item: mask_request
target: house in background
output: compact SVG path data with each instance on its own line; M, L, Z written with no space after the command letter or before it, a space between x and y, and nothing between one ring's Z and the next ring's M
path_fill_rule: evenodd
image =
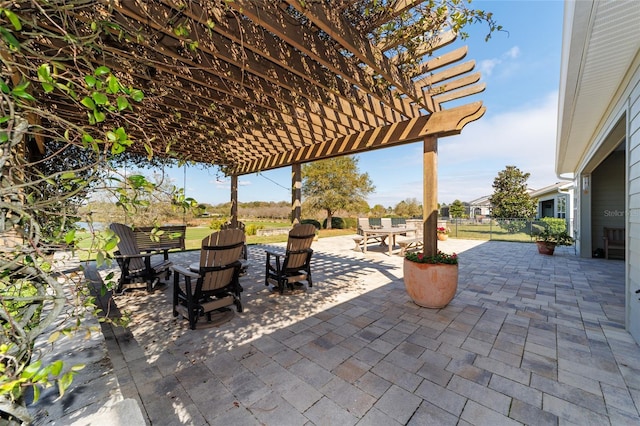
M473 200L469 203L469 214L471 218L485 217L489 217L491 214L491 205L489 201L490 196L485 196L480 198Z
M572 204L574 189L574 185L573 181L563 181L540 189L531 191L530 194L531 198L537 198L538 202L536 218L542 218L547 217L565 219L567 223L567 232L572 236L574 231L573 222L573 213Z
M640 302L636 293L640 287L640 6L637 1L604 1L586 0L565 2L565 6L556 155L556 172L559 177L573 179L575 188L574 218L578 251L581 257L590 257L596 248L603 248L603 231L605 227L623 228L625 232L625 271L626 327L640 343Z

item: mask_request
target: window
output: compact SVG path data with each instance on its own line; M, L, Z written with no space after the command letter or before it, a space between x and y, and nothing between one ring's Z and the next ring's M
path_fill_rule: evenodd
M558 197L557 210L557 218L566 218L566 196L560 196L562 197Z

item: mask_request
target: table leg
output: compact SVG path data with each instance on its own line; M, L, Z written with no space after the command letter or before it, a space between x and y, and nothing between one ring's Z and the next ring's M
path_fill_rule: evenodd
M363 253L366 253L367 251L367 244L368 236L366 231L363 231L364 236L363 247Z

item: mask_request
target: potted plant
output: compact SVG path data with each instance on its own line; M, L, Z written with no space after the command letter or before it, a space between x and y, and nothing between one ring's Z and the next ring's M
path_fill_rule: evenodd
M417 305L430 308L441 308L447 305L454 297L457 289L458 275L458 254L448 254L438 251L434 256L428 256L421 253L408 252L404 260L404 280L405 288L409 296Z
M554 232L548 229L546 229L535 235L538 252L541 254L549 255L553 255L556 246L561 245L572 245L574 241L572 237L568 235L566 231L560 231Z
M448 235L450 231L451 230L447 227L443 226L437 228L437 238L441 241L447 240L448 239Z

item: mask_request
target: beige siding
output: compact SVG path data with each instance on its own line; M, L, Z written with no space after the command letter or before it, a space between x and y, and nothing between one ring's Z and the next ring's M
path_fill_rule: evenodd
M627 221L628 225L627 280L627 305L626 326L636 340L640 343L640 306L639 297L635 292L640 286L640 266L637 261L640 257L640 84L636 84L630 95L628 113L628 135L627 139L628 149L628 214ZM635 72L640 74L640 69Z
M591 177L592 198L592 249L599 248L603 248L603 228L608 227L625 228L625 155L624 151L615 151L594 170Z

